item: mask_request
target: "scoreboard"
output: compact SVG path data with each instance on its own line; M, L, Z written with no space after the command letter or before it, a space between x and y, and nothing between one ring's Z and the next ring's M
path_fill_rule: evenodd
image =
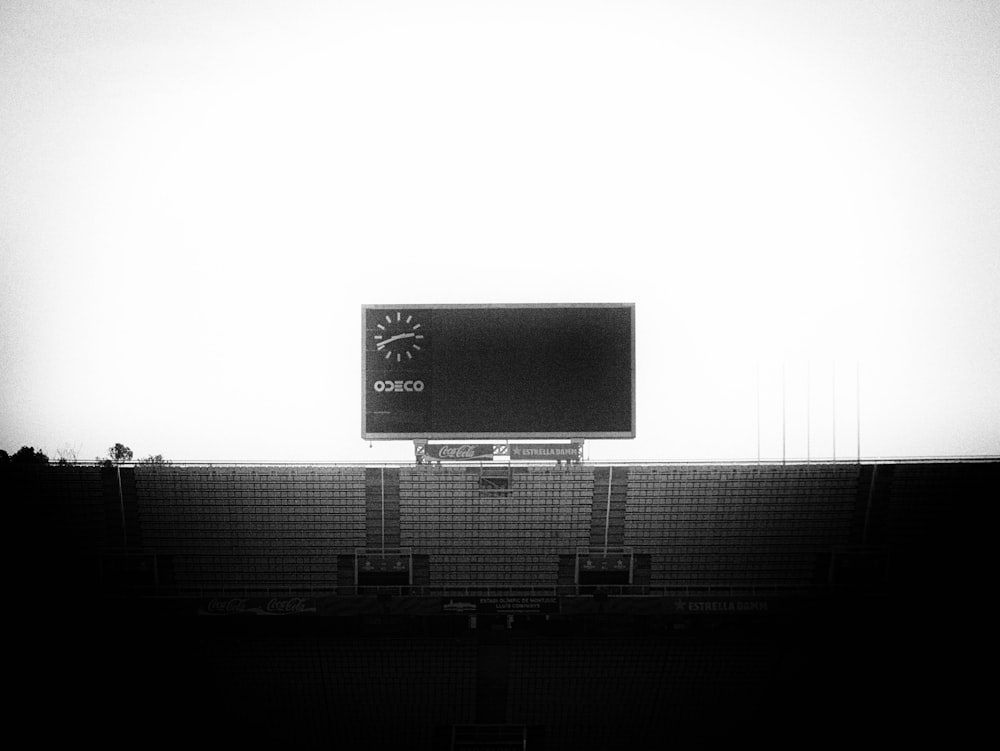
M503 438L635 438L635 306L630 303L589 304L501 305L367 305L362 307L363 376L362 381L362 436L366 439Z

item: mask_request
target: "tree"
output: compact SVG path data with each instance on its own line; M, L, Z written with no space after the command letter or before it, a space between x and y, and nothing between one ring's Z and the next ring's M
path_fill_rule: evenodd
M141 465L150 465L161 466L170 465L171 461L165 460L161 453L156 455L151 455L143 459L140 459L138 463Z
M75 463L78 459L78 451L75 447L65 444L56 450L56 455L58 460L58 464L63 465L70 463Z
M26 446L22 446L9 460L12 465L25 466L36 466L47 465L49 461L48 457L40 450L36 451L33 447Z
M131 461L133 454L131 449L121 443L117 443L108 449L108 454L114 465L119 465L123 462Z

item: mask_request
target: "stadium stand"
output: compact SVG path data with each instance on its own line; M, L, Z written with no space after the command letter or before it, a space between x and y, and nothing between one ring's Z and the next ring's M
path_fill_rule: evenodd
M998 488L996 464L973 464L928 463L924 464L898 464L878 469L888 477L885 505L885 547L890 551L889 576L895 588L924 592L932 585L945 585L955 591L959 584L969 583L990 569L989 542L980 536L986 530L978 521Z
M43 542L27 570L31 612L32 672L22 679L27 691L59 709L66 722L44 727L47 740L100 739L103 748L209 745L434 749L482 748L563 749L643 747L639 740L652 734L668 743L725 739L779 747L867 741L898 744L919 741L959 745L971 712L964 669L981 659L950 602L975 603L964 595L982 566L965 553L983 506L1000 478L1000 461L772 465L244 466L40 467L0 471L4 495L29 512L27 530ZM359 586L359 552L413 556L409 586ZM581 584L580 550L598 561L605 550L632 557L625 584Z
M473 468L402 468L400 476L400 524L402 545L429 556L429 584L433 586L518 585L554 588L559 575L559 555L573 555L577 547L588 542L594 476L589 469L528 470L520 467L512 472L506 488L482 488L479 469Z
M440 636L422 638L351 634L334 638L318 636L278 639L246 636L214 640L209 668L226 703L220 709L233 727L258 727L258 739L295 747L313 748L335 743L354 748L428 747L435 726L451 723L457 717L472 721L475 693L475 642L471 637L455 638ZM378 717L381 721L362 727L350 721L358 717Z
M831 549L848 544L858 489L858 468L853 466L799 467L647 467L630 469L625 527L625 543L651 555L651 585L679 587L721 586L769 588L807 587L826 580Z
M120 535L121 515L117 497L106 499L106 484L111 484L113 477L90 468L71 466L58 466L50 468L26 470L32 482L23 486L25 494L22 503L31 504L46 535L60 544L80 553L91 552L105 547L109 538Z
M776 669L779 653L773 644L754 641L731 633L716 634L711 638L697 638L684 634L629 635L596 635L583 633L544 638L514 635L510 645L511 654L508 714L512 721L545 726L551 736L565 739L567 747L581 748L641 747L644 739L700 736L717 738L726 736L735 728L747 727L752 717L761 713L768 698L765 688ZM718 707L726 707L726 713L718 713Z
M139 468L135 469L138 507L143 546L171 562L174 591L216 594L243 593L330 593L336 588L338 555L349 555L365 541L365 482L362 468L295 468Z

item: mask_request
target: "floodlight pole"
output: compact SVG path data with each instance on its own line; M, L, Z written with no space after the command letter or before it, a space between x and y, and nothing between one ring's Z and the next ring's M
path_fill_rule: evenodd
M785 366L785 362L782 361L782 413L782 465L785 465L786 453L786 389Z
M756 369L756 428L757 450L757 464L759 469L761 459L760 436L761 438L760 419L760 364L758 361Z
M858 360L856 363L856 417L857 439L857 463L861 464L861 439L860 416L860 364Z
M832 366L832 389L831 387L832 395L832 456L833 462L836 462L836 360L834 359Z

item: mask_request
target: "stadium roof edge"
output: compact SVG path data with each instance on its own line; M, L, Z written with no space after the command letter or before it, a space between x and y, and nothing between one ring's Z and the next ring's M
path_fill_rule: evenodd
M670 466L674 467L697 466L839 466L887 464L991 463L1000 461L1000 455L978 456L916 457L871 457L830 460L787 460L776 459L758 460L650 461L589 460L569 463L574 466ZM369 461L365 460L345 461L288 461L266 460L172 460L163 465L146 465L140 462L123 462L118 466L125 467L160 466L173 467L391 467L438 465L437 461L429 460L419 465L413 461ZM443 462L440 466L480 466L484 467L525 466L543 467L556 465L555 460L545 461L505 461L501 462L453 461ZM66 466L82 467L98 466L92 461L66 462ZM60 466L55 462L50 462L49 466Z

